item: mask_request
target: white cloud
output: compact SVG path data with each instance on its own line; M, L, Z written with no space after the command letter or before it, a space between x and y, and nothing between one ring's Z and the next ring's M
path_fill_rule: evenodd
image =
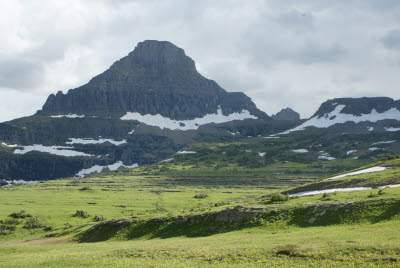
M400 5L399 1L346 1L342 0L331 2L312 1L301 2L292 0L271 2L263 1L192 1L173 0L157 1L107 1L81 0L57 1L43 0L39 1L8 1L2 4L0 12L0 104L10 108L1 107L0 121L23 115L29 115L43 104L45 95L80 86L109 67L113 62L129 53L139 41L147 39L168 40L181 47L194 59L201 73L217 82L228 91L242 91L249 95L258 106L269 114L275 113L288 105L301 113L303 117L311 115L326 98L353 96L385 96L400 98L398 87L400 59L396 29L399 29Z

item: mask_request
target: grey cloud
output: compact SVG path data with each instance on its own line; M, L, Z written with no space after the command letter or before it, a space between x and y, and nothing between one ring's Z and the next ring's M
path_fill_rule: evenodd
M327 62L331 62L335 61L339 59L346 54L346 50L342 46L335 44L328 46L323 46L316 44L309 43L311 44L306 44L298 51L289 56L287 59L293 59L298 62L304 64L322 63Z
M395 29L397 30L393 30L388 33L382 38L382 42L385 47L389 49L393 49L400 50L400 29Z
M15 33L15 38L10 37L10 32L0 26L0 40L7 40L11 48L14 41L22 49L7 53L0 52L0 87L10 87L20 91L27 90L44 94L45 90L64 90L82 85L95 75L106 69L115 61L133 50L137 42L147 39L168 40L183 48L196 62L205 76L216 81L228 91L243 91L268 113L272 114L287 106L294 108L304 116L311 115L326 98L368 94L375 91L394 98L400 98L398 71L398 65L387 63L384 49L400 49L398 30L385 34L385 30L390 29L399 29L399 0L357 0L353 1L339 0L330 2L315 0L252 1L230 0L222 1L146 0L121 0L111 1L79 0L66 4L62 1L43 0L42 4L36 5L27 1L21 4L22 13L14 15L18 28L24 31ZM346 79L362 74L363 80ZM45 10L41 16L30 16Z
M12 88L20 90L25 90L27 91L35 87L40 84L43 78L43 68L42 64L28 59L23 59L18 58L14 59L4 59L0 58L0 87L7 88Z
M314 25L314 18L311 12L302 12L295 10L291 10L289 11L279 15L277 19L278 23L279 23L284 27L288 29L290 29L294 31L308 31L313 29Z

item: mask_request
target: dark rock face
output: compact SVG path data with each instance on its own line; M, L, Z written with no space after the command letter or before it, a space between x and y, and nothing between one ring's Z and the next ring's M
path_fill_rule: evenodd
M276 114L271 116L273 119L280 120L299 121L300 119L300 114L296 112L290 108L287 108L283 109L279 112Z
M389 110L393 108L400 110L400 100L396 101L390 98L386 97L373 97L371 98L366 97L362 98L338 98L329 100L323 103L318 110L313 116L318 116L320 117L334 110L339 105L346 105L340 113L350 114L358 116L362 114L369 114L374 108L378 113L382 113Z
M205 78L197 72L194 61L186 55L183 49L177 47L170 42L148 40L138 44L136 48L127 56L114 63L108 70L92 79L89 83L78 88L69 90L67 94L60 93L50 95L43 107L37 114L42 115L73 114L83 114L87 116L105 116L120 117L129 112L138 112L142 114L158 114L177 120L191 119L211 113L216 113L218 107L222 107L222 112L226 115L233 112L239 112L244 109L249 110L251 114L263 118L269 118L266 114L259 110L248 96L242 93L228 93L215 82Z

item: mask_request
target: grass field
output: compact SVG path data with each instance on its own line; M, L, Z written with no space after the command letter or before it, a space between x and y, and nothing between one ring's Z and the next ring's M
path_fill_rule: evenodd
M66 238L52 238L22 242L12 242L0 245L0 267L79 267L83 266L94 267L124 267L128 266L155 267L200 267L204 266L225 267L231 266L244 267L269 266L292 267L398 267L400 252L399 240L400 236L400 220L372 224L344 225L324 227L296 228L279 229L269 230L263 227L240 230L228 233L194 238L179 237L166 239L140 239L129 241L119 241L92 243L79 243L71 242Z
M289 190L318 189L341 187L370 186L400 183L399 159L373 163L373 159L359 159L345 158L332 161L284 161L264 162L253 167L252 158L265 160L254 151L245 161L220 149L225 144L213 145L207 144L207 149L191 148L200 152L192 155L176 155L175 159L169 162L88 177L84 179L65 179L0 188L0 226L13 227L0 237L0 267L112 267L140 266L147 267L258 267L262 266L293 267L398 267L400 260L400 188L379 189L292 198L278 194ZM376 165L388 166L389 170L333 180L326 185L323 179L337 173ZM29 217L19 217L24 210ZM273 195L282 198L273 202ZM30 228L33 219L37 226ZM120 221L104 221L113 219L124 219ZM217 220L224 214L224 220Z

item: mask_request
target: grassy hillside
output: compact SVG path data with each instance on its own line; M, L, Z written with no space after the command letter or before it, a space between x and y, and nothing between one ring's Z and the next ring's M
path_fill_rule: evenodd
M400 188L376 189L296 197L290 197L286 194L307 190L362 186L376 186L399 183L400 163L392 149L397 147L397 142L378 144L386 150L372 151L368 150L377 140L384 141L381 137L359 137L358 142L350 143L348 137L343 141L318 138L308 138L296 134L276 139L252 138L230 142L193 144L183 150L196 153L176 154L167 162L78 179L64 179L25 185L15 185L0 188L0 267L21 266L25 267L84 266L95 267L128 266L185 267L189 266L238 267L266 266L301 267L396 267L400 260ZM379 165L389 167L384 171L324 181L326 177ZM318 157L322 152L335 156L333 161ZM357 159L346 151L350 149L356 150ZM308 153L296 153L291 150L306 149Z

